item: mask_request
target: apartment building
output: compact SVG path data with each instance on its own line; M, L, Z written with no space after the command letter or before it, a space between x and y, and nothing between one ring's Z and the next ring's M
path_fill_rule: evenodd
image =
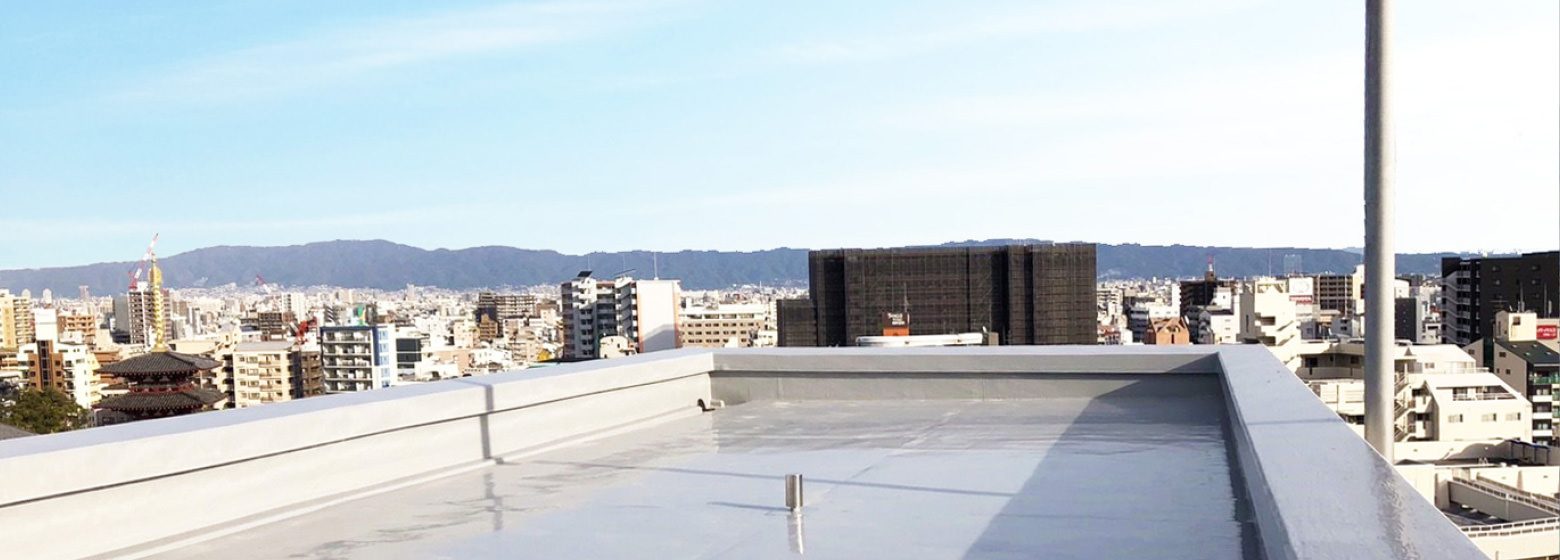
M242 408L292 400L294 394L292 368L292 343L288 341L240 342L230 355L231 375L224 389L228 396L228 408Z
M0 289L0 348L5 348L14 351L24 345L32 343L36 340L31 298L26 296L13 296L8 290Z
M1533 406L1493 374L1486 372L1443 374L1409 374L1400 382L1402 389L1397 395L1396 431L1397 441L1499 441L1511 439L1533 441L1532 425L1529 420ZM1328 379L1308 382L1311 389L1325 404L1359 432L1363 431L1365 409L1363 379Z
M623 337L636 354L676 348L678 344L680 285L678 280L646 280L623 277L608 281L591 278L587 270L578 277L560 285L562 314L562 357L566 359L594 359L600 355L602 338L613 336Z
M1468 353L1533 404L1532 421L1533 442L1548 445L1560 443L1554 428L1554 396L1560 389L1560 354L1555 337L1555 320L1541 319L1534 313L1501 312L1496 314L1493 335L1479 340L1465 347Z
M1241 315L1240 324L1240 337L1242 342L1260 344L1268 347L1279 359L1287 364L1291 362L1303 341L1301 327L1295 301L1291 297L1288 279L1260 278L1250 282L1242 291L1238 308Z
M36 388L53 388L71 396L78 405L87 408L102 398L102 388L96 373L99 365L95 356L86 345L63 343L51 340L41 340L23 346L17 356L19 369L25 370L28 386Z
M1364 265L1358 265L1351 274L1325 274L1314 276L1316 304L1319 309L1337 311L1345 317L1363 313L1363 299Z
M906 313L911 319L911 334L997 333L1001 344L1030 345L1061 344L1094 344L1098 336L1095 245L1089 244L1035 244L994 247L956 247L828 250L809 252L809 299L782 302L778 307L781 346L851 346L858 337L882 335L884 313Z
M747 347L762 346L773 336L765 337L762 333L772 333L776 330L775 307L772 303L751 303L747 304L722 304L705 307L688 307L683 309L679 332L680 347Z
M321 352L316 349L300 349L289 354L292 394L292 398L297 399L325 395Z
M394 384L397 378L394 339L391 325L360 325L356 326L327 326L320 329L321 362L323 373L324 389L326 393L358 392L388 387Z
M1560 250L1509 257L1489 257L1471 258L1447 257L1442 260L1442 276L1441 305L1443 337L1447 343L1466 345L1491 335L1494 329L1496 314L1502 312L1532 312L1539 318L1550 319L1560 318Z
M126 315L122 317L123 321L118 327L128 333L128 343L134 345L151 345L156 337L156 314L154 310L154 294L148 285L134 290L129 291L126 296ZM172 333L172 321L173 313L163 313L165 332ZM165 288L162 299L166 302L172 302Z

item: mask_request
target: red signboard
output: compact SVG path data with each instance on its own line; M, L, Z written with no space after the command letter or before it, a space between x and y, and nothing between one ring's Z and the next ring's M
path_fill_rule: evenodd
M1560 335L1560 328L1555 325L1537 325L1537 338L1541 340L1552 340L1557 339L1557 335Z

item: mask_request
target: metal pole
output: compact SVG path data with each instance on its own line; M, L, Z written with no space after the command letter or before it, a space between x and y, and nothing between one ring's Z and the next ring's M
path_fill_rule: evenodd
M801 474L787 474L785 477L785 502L787 507L794 513L800 512L804 505L803 478Z
M1393 366L1394 334L1394 312L1393 285L1395 270L1392 230L1392 150L1389 65L1391 28L1390 0L1367 0L1366 29L1365 148L1365 305L1366 309L1365 438L1389 463L1394 461L1394 370Z

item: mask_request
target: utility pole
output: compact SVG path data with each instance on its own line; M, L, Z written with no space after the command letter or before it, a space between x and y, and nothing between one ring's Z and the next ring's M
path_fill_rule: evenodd
M1366 299L1365 412L1365 439L1390 463L1394 462L1395 425L1394 316L1393 281L1395 276L1392 205L1393 201L1392 174L1393 160L1390 94L1390 69L1391 13L1390 0L1366 0L1365 158L1364 164Z

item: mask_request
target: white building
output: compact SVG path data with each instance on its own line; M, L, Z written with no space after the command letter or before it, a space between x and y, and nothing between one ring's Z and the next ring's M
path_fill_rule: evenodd
M34 332L35 340L42 341L55 341L59 340L59 336L57 312L54 308L33 308L32 315L34 323Z
M1154 320L1173 318L1179 316L1179 306L1174 304L1161 301L1141 301L1132 305L1128 314L1127 328L1132 334L1133 340L1140 341L1144 340Z
M1328 342L1308 347L1299 353L1296 374L1304 380L1327 379L1364 379L1365 342L1358 340ZM1394 371L1401 373L1434 373L1447 374L1478 372L1478 363L1475 358L1455 345L1444 344L1430 345L1396 344L1394 348Z
M1398 404L1395 420L1398 441L1501 441L1509 439L1532 441L1531 404L1514 392L1497 377L1487 372L1441 374L1408 374L1405 379L1406 387L1396 400ZM1327 406L1342 417L1358 432L1362 433L1365 413L1363 379L1328 379L1308 382L1309 386Z
M320 329L321 362L326 393L356 392L389 387L397 381L396 357L392 327L388 325L371 326L327 326Z
M601 353L600 340L610 336L622 336L637 353L678 348L680 282L676 280L637 280L625 276L611 281L597 280L590 277L586 274L560 285L562 314L563 359L594 359Z
M1240 317L1233 309L1216 306L1210 306L1201 309L1192 328L1197 337L1194 343L1201 344L1237 344L1241 342L1240 335Z

